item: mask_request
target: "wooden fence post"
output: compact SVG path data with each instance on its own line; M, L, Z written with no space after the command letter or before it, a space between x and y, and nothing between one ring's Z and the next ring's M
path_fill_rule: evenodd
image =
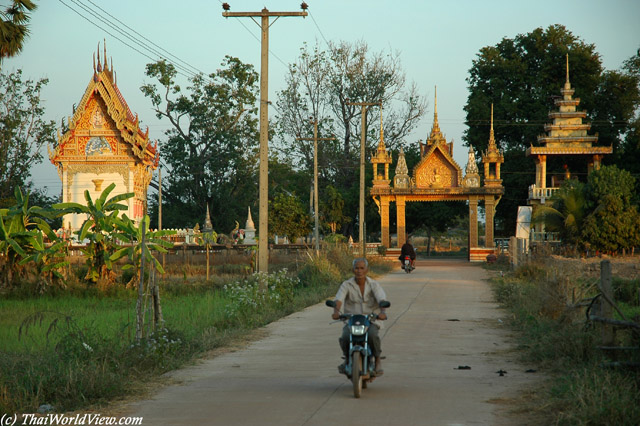
M601 263L601 270L600 291L607 297L601 298L601 310L600 315L606 319L611 319L612 317L613 308L607 300L613 300L611 272L611 264L609 260L603 260ZM609 347L614 345L614 333L613 326L603 322L601 335L602 341L602 346Z

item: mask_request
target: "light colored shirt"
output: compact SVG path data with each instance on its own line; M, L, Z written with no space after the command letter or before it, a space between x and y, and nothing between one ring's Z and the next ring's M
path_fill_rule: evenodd
M387 299L384 291L378 282L368 277L366 279L364 290L364 294L360 291L360 287L356 282L354 276L341 284L334 299L342 302L342 309L343 313L360 314L369 314L379 309L379 302ZM380 327L380 322L374 323Z

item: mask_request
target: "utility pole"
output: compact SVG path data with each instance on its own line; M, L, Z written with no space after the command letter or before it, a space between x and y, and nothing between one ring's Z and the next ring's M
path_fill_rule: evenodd
M361 138L360 161L360 177L359 222L359 240L361 247L361 257L366 257L366 251L364 233L364 223L365 215L364 211L365 201L364 195L365 179L365 159L366 113L367 107L372 106L381 105L381 101L377 102L346 102L347 105L361 106Z
M313 139L309 138L296 138L296 140L314 140L314 212L314 233L316 256L319 252L319 220L318 181L318 142L320 140L333 140L336 138L318 138L318 121L312 117L310 120L314 126L314 135Z
M162 189L161 170L161 166L159 166L158 169L158 230L162 232ZM163 270L165 267L165 253L162 253L162 264Z
M230 7L227 3L223 3L223 17L250 17L262 30L261 45L260 101L260 152L259 175L259 225L258 248L258 271L268 273L268 173L268 73L269 17L276 17L274 24L280 17L289 16L300 16L305 17L309 14L306 12L307 4L303 2L301 6L303 12L271 12L265 8L258 12L229 12ZM260 25L254 18L261 17Z

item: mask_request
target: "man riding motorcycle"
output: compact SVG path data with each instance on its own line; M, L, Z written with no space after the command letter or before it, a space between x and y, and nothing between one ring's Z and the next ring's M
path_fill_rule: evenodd
M415 268L414 262L416 258L416 253L414 248L411 243L409 238L408 237L406 241L403 245L401 249L401 253L399 257L402 266L404 266L404 260L406 256L409 256L411 263L412 268Z
M378 282L368 277L368 261L364 258L358 258L353 261L353 277L343 282L336 293L335 300L336 304L331 318L335 320L340 319L340 309L344 306L343 313L360 314L369 314L378 308L380 302L386 300L386 294ZM381 353L381 340L379 336L380 323L374 322L369 329L368 335L370 348L375 360L375 369L376 375L383 375L380 357ZM349 328L345 325L339 341L345 360L349 358ZM378 315L378 319L383 320L388 319L383 308ZM344 373L346 362L337 367L340 373Z

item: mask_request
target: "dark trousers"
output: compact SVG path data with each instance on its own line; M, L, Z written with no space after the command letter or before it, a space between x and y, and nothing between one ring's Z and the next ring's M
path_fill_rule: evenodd
M381 340L379 336L379 328L374 325L370 325L368 332L368 341L372 354L376 357L380 357L381 351ZM344 325L342 335L339 339L340 346L345 357L345 359L349 356L349 343L350 331L348 325Z

